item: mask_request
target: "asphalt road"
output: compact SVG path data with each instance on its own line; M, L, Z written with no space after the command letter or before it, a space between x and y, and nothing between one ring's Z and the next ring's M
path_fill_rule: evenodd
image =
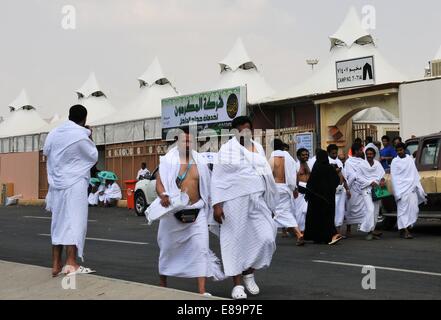
M256 272L256 279L261 289L261 294L253 299L432 299L441 299L441 221L426 221L418 222L413 233L417 237L413 240L399 240L397 232L385 232L383 240L366 242L362 234L357 234L335 246L309 244L302 248L295 247L293 239L283 239L279 236L277 240L277 249L270 269ZM148 226L144 218L135 216L134 212L124 209L107 209L95 208L90 210L88 232L85 250L85 266L97 269L97 275L157 285L157 264L159 252L156 240L158 225ZM0 212L0 260L51 267L50 222L50 215L38 207L1 207ZM366 290L362 289L362 268L366 265L376 266L376 290ZM210 293L223 297L229 297L232 286L230 279L222 282L208 282L207 288ZM190 291L196 291L196 281L191 279L177 279L173 278L169 280L169 287ZM219 255L218 239L214 235L211 239L211 247Z

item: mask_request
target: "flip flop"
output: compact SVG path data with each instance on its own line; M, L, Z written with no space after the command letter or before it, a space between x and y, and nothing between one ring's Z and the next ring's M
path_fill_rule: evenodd
M256 285L254 274L243 275L243 281L248 292L252 294L253 295L258 295L260 292L260 290L257 284Z
M211 294L207 292L206 291L203 295L202 293L202 296L207 297L212 297L212 294Z
M52 272L52 277L55 278L63 274L63 269L56 274L53 274Z
M247 295L246 295L244 286L238 285L239 286L235 286L232 291L232 298L235 300L242 300L247 299Z
M66 273L66 276L69 276L81 274L89 274L96 273L96 271L89 268L86 268L82 266L81 265L78 269L72 272Z
M329 245L334 245L338 243L340 241L344 239L342 238L344 237L341 236L337 237L338 238L332 240L332 241L327 244Z

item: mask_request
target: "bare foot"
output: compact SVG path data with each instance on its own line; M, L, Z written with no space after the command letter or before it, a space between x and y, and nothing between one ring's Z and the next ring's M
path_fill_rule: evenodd
M63 268L62 264L54 264L53 268L52 269L52 277L56 277L61 273Z
M79 269L80 265L79 265L75 263L76 264L66 264L65 268L64 268L63 272L67 275L71 273L77 271L75 270Z

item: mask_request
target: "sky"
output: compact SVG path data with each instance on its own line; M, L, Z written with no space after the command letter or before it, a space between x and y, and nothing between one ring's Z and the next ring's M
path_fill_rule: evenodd
M393 66L411 78L421 78L428 61L434 57L441 44L439 11L441 13L441 0L406 1L398 0L234 0L0 0L0 115L6 113L8 104L25 88L32 103L45 118L64 111L77 101L75 91L84 83L91 71L95 72L102 89L115 107L120 108L135 98L139 89L137 80L157 55L166 75L181 94L211 90L218 80L220 69L217 63L226 56L238 37L241 37L249 54L270 85L278 92L300 83L312 73L305 61L309 58L318 58L324 61L329 54L330 45L328 37L337 30L350 7L354 6L361 16L363 6L372 5L376 13L376 27L372 32L383 55ZM74 7L76 15L76 28L67 30L61 25L66 16L63 10L67 4Z

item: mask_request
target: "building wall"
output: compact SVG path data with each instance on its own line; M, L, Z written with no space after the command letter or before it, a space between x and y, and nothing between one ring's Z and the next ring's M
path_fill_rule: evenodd
M126 187L124 181L136 179L136 175L141 166L141 162L146 162L148 169L152 172L159 166L159 157L167 152L167 144L161 140L154 140L152 141L148 141L108 145L105 148L105 169L99 168L101 170L113 171L118 177L117 183L119 184L122 190L124 199L126 199Z
M316 119L316 113L314 104L312 103L302 103L296 104L290 103L278 105L261 105L260 107L256 106L253 107L253 126L257 129L279 129L297 127L310 126L315 125ZM277 123L276 118L278 118L278 124Z
M347 150L352 143L352 117L360 111L373 107L379 107L388 111L398 117L399 115L398 96L397 92L390 92L373 95L364 95L362 94L349 97L340 97L339 100L320 103L321 123L321 144L323 148L332 143L336 144L342 149Z
M0 154L0 181L3 183L14 183L14 195L22 194L24 200L29 200L38 199L39 185L39 152L28 152L24 153L14 153Z
M404 84L400 85L399 94L400 122L400 127L401 135L404 140L411 138L412 135L418 136L422 136L440 132L441 130L441 125L439 121L441 118L441 79L431 80Z

